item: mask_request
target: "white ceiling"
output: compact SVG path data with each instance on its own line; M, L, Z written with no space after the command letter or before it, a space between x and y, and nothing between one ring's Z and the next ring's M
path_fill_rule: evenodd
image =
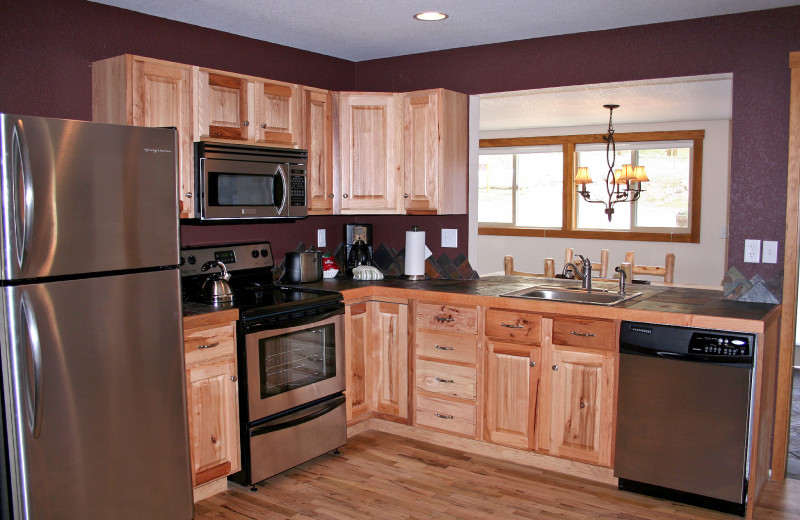
M578 126L589 125L608 125L609 112L602 105L609 104L619 104L619 108L614 110L613 118L614 124L684 121L730 120L732 113L732 74L719 74L702 76L588 85L487 94L480 95L480 130L485 131Z
M174 20L353 61L358 61L484 44L615 28L798 5L799 0L466 0L158 0L91 0L100 3ZM415 13L437 9L448 14L449 18L441 22L420 22L411 18Z

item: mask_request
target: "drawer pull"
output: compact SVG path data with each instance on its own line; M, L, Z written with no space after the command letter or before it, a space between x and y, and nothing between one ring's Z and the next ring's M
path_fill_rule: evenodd
M454 383L454 380L450 379L443 379L438 377L434 377L435 381L442 383Z
M441 350L451 351L456 349L454 348L456 347L442 347L438 345L434 345L434 348Z
M515 329L521 329L525 327L522 325L510 325L505 323L501 323L502 328L503 327Z
M219 342L215 342L215 343L199 345L197 348L200 349L204 349L213 348L219 346L220 343Z
M435 319L440 322L452 322L456 320L452 317L446 317L438 316L434 316Z
M437 417L444 419L454 419L454 417L453 415L449 415L441 414L438 412L434 412L434 415Z
M584 337L595 337L595 334L593 333L585 333L581 332L571 331L570 333L573 335Z

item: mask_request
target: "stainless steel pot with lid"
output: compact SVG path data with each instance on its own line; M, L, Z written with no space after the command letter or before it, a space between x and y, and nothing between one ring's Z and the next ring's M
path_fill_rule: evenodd
M214 305L232 302L233 296L229 283L230 276L225 265L219 261L208 261L202 266L201 271L206 271L214 267L220 267L221 272L211 274L204 282L201 289L205 301Z

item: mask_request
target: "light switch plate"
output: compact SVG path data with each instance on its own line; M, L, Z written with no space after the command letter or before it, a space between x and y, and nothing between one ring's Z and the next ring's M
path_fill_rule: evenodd
M457 247L457 229L444 229L444 227L441 231L441 239L442 247L448 247L453 248Z
M326 230L324 229L318 229L317 232L317 247L320 248L326 247Z
M762 248L762 263L777 263L778 259L778 241L764 241Z
M745 241L744 258L744 262L749 263L759 263L760 261L761 240L746 239Z

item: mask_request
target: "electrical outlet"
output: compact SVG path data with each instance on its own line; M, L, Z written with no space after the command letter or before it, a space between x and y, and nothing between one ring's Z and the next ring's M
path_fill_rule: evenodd
M749 263L760 263L760 257L761 241L759 240L746 239L745 242L744 258L744 262Z
M457 247L457 229L441 229L441 241L442 247L448 247L453 248Z
M762 263L777 263L778 259L778 241L764 241L762 249Z
M326 230L324 229L318 229L317 232L317 246L318 248L322 248L326 247Z

